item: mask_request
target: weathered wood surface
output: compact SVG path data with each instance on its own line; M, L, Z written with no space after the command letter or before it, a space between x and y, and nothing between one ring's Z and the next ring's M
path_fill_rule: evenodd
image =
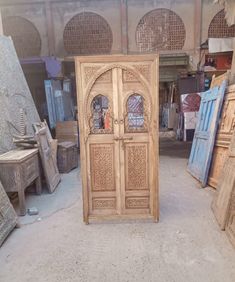
M36 154L37 154L38 150L39 149L29 149L25 150L12 150L8 152L1 155L0 156L0 163L9 163L13 162L13 163L25 161L24 160L27 158Z
M73 169L77 167L78 167L78 149L76 143L72 142L61 142L59 143L58 143L57 162L58 168L60 173L67 173L71 171Z
M211 165L208 181L209 185L217 189L219 179L223 168L224 163L228 155L228 150L231 138L233 134L235 126L235 85L230 85L232 86L227 87L223 106L220 123L216 138Z
M218 192L212 203L212 209L216 218L221 229L224 230L228 220L229 212L229 208L231 205L231 213L235 214L234 213L235 198L233 197L235 189L235 132L234 132L229 148L227 157L222 170L221 173L218 185ZM230 220L230 225L234 224L232 221L234 214Z
M231 195L230 205L229 208L228 219L225 230L227 235L234 247L235 247L235 185L233 185L233 189ZM234 169L234 166L233 167Z
M0 179L3 185L6 192L17 192L19 199L20 215L26 215L25 193L25 189L31 184L35 181L36 187L36 193L41 195L41 182L39 166L38 149L32 149L28 150L14 150L4 154L0 156Z
M213 75L212 80L210 85L210 89L211 89L217 86L219 87L222 83L224 80L228 80L228 72L225 72L225 73L216 77L215 74Z
M198 117L198 121L195 132L191 151L188 164L188 171L197 179L201 182L203 188L206 186L210 167L216 134L219 123L219 119L222 107L227 82L223 81L222 85L220 87L216 87L203 93L202 95L199 113Z
M3 187L1 181L0 184L0 247L6 238L14 228L16 226L17 222L17 216L14 209L11 204L5 191Z
M76 121L65 121L63 122L57 122L56 127L56 138L58 141L59 142L67 142L65 141L75 142L78 147L78 122Z
M53 152L50 141L48 138L48 134L47 129L44 123L40 123L42 124L34 124L34 126L36 137L38 143L40 155L42 163L44 173L46 180L47 186L50 193L52 193L56 188L61 180L56 161L55 162L55 157L53 156Z
M159 217L158 190L158 76L158 57L149 55L141 56L121 56L114 56L80 57L76 58L76 68L78 91L79 119L81 171L83 187L83 202L84 220L87 224L91 220L150 218L157 221ZM131 99L139 99L143 106L143 118L139 120L141 126L132 127L131 115L128 111ZM100 97L102 101L108 101L102 126L100 126L99 116L95 111L95 101Z

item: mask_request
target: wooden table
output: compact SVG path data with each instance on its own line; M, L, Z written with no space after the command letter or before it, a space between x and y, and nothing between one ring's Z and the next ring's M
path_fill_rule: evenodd
M25 150L13 150L6 153L0 156L0 180L6 192L18 192L20 211L20 215L26 215L25 196L25 190L28 186L34 182L36 183L36 193L41 195L41 180L40 175L39 164L38 149L29 149Z

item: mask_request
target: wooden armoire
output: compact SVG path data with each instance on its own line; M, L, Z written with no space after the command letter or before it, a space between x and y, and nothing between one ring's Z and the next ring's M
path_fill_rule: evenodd
M110 55L104 56L75 57L79 113L81 171L83 190L83 206L84 222L88 223L90 220L121 219L152 219L157 222L159 217L158 190L158 93L159 60L157 55Z

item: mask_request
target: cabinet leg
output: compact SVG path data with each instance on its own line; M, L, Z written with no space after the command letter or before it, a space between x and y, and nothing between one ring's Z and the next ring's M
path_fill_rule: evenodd
M25 194L24 189L19 191L18 192L19 201L20 215L23 216L26 214L25 196Z
M40 176L35 180L36 188L36 194L39 195L41 194L42 190L41 180Z

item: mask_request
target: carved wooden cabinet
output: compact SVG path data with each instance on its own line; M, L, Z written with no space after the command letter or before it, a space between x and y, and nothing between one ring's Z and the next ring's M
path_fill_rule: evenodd
M80 150L83 188L84 220L87 224L91 219L115 219L146 218L158 220L158 140L158 57L153 55L135 56L123 56L76 57L76 70L78 90L80 141Z
M218 182L224 163L228 156L228 151L230 142L235 126L235 85L232 85L227 88L221 118L220 125L218 130L215 144L213 154L208 182L210 186L217 188Z
M41 193L41 183L39 166L38 149L31 149L27 150L13 150L6 153L0 156L0 180L6 192L18 192L20 211L20 215L26 215L25 196L25 190L28 186L34 182L36 183L36 193L39 194Z

